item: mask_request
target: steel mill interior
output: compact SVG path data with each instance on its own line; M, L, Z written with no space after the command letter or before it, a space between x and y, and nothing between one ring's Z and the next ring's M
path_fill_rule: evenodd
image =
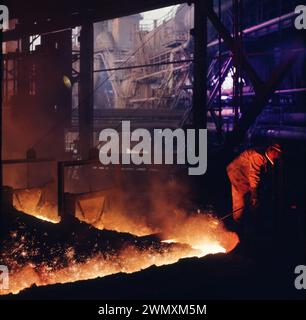
M193 0L188 2L173 0L148 0L26 1L8 0L3 3L9 10L9 24L1 32L1 83L0 264L8 267L10 284L8 289L0 289L0 299L248 299L287 299L300 298L302 293L294 287L295 266L306 264L306 30L295 26L299 14L295 10L302 0ZM118 137L118 159L132 158L138 149L139 157L157 160L158 154L156 148L147 158L145 148L137 148L135 139L127 146L123 143L127 134L124 123L137 135L137 129L142 129L153 137L161 132L178 132L185 137L194 132L196 153L203 158L206 173L192 176L189 169L196 164L175 160L190 154L188 143L179 144L179 136L174 136L172 149L164 142L174 161L102 163L101 156L107 142L101 139L101 132L107 130ZM242 204L238 209L239 188L232 182L228 167L241 154L250 155L246 161L259 149L266 152L256 154L265 164L264 179L252 176L253 172L243 178L250 180L250 191L239 198ZM269 150L281 156L275 161L269 157ZM252 181L256 181L256 198L253 193ZM237 211L244 211L242 224ZM205 131L204 140L197 136Z

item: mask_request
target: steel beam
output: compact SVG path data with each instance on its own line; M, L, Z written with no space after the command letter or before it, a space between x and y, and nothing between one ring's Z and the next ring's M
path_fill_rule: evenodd
M238 57L240 57L241 66L252 83L254 87L255 92L260 92L263 87L263 82L253 67L249 62L246 57L240 44L236 42L230 33L221 21L218 16L213 9L213 7L209 7L207 14L211 22L215 28L219 33L223 39L230 49L234 54L233 58L235 59ZM238 60L235 64L240 62Z
M93 25L92 23L87 23L82 26L80 37L80 72L79 95L79 133L80 151L82 159L88 159L89 155L89 151L93 145L93 89L94 85L93 81L93 60L94 56Z
M18 65L17 80L17 93L23 97L29 95L30 91L30 73L31 75L30 68L29 56L30 48L30 38L28 37L23 37L21 40L21 47L22 57L17 60Z
M246 75L249 78L253 85L255 93L255 98L254 102L247 112L244 113L231 135L227 140L224 147L224 151L229 151L237 144L242 141L246 133L257 117L262 111L267 104L269 99L275 90L277 86L281 81L296 59L298 52L291 51L287 57L280 64L271 75L268 81L264 83L246 57L243 51L241 44L235 40L214 11L213 7L208 7L208 11L207 14L212 24L219 33L232 52L234 60L238 57L240 58L235 64L241 63L240 64Z
M283 79L286 74L290 69L296 60L298 53L292 51L274 70L271 75L268 81L263 85L261 92L256 93L254 101L250 108L244 113L239 121L237 126L234 130L231 135L226 142L224 150L229 150L242 141L250 127L251 126L267 104L269 99Z
M58 206L58 214L60 217L62 222L64 220L66 216L65 211L65 166L63 162L58 162L57 167L57 180Z
M73 1L64 1L60 4L53 2L48 3L40 1L31 0L32 5L27 2L22 2L15 0L8 4L10 11L11 18L21 18L26 17L29 23L26 28L18 27L15 29L4 32L4 41L10 41L17 40L25 36L61 31L79 26L86 22L96 22L126 16L164 7L178 4L186 2L183 0L152 0L132 1L118 0L116 4L111 0L95 1Z
M194 13L194 17L195 23L193 32L194 40L194 73L193 96L193 124L196 129L206 128L207 124L207 55L207 33L208 29L207 25L208 21L207 15L208 11L208 7L212 6L212 1L210 0L208 1L196 0L194 4L195 6Z
M3 118L2 120L3 114L3 106L2 108L3 92L2 88L3 80L3 66L2 43L3 33L1 28L0 31L0 82L1 86L0 95L0 206L2 206L3 200L2 198L3 194L2 195L3 189L3 166L2 162L3 158L2 142L3 140L3 129L2 131L3 125ZM0 216L0 225L2 221L2 217ZM2 211L0 207L0 214L1 216L1 211ZM1 233L1 228L0 231Z

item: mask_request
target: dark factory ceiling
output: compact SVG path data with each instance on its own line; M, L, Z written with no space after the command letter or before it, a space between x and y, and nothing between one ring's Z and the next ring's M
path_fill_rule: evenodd
M5 32L3 40L6 41L15 40L24 36L54 31L81 25L85 22L90 21L94 22L156 9L162 7L178 4L186 2L181 0L135 0L131 1L123 0L92 0L82 1L78 0L52 1L47 1L31 0L22 2L15 0L8 0L3 3L8 6L10 14L10 19L18 19L19 22L24 24L18 28Z
M29 21L41 21L47 18L50 19L56 19L59 17L64 17L67 19L72 16L94 17L98 15L103 18L112 18L150 10L165 6L167 6L182 3L187 1L173 0L135 0L131 1L123 0L92 0L82 1L78 0L52 1L30 0L26 1L8 0L3 2L9 7L11 17L22 19Z

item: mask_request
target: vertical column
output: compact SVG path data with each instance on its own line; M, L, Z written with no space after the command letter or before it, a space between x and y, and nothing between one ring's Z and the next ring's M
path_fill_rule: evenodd
M194 5L194 28L193 32L194 42L194 64L193 103L193 127L198 130L207 128L207 56L207 39L208 41L207 33L208 29L207 25L208 21L207 13L208 6L211 4L211 0L195 0ZM203 196L201 186L203 185L202 176L195 176L193 180L194 198L195 202L200 202ZM199 143L198 134L196 134L196 147L195 152L199 154Z
M217 136L218 140L221 145L222 141L222 124L223 120L222 115L222 38L220 33L219 32L218 39L218 68L219 68L218 72L219 92L218 91L219 97L218 117ZM221 22L222 20L222 11L221 0L219 0L218 5L218 16L220 20Z
M193 97L193 124L196 129L205 128L207 127L207 20L207 10L208 6L212 5L211 0L205 1L199 0L195 0L194 21L194 67L194 74Z
M234 112L235 116L234 117L234 126L237 127L239 119L239 111L241 107L242 103L242 90L243 90L241 74L241 50L238 50L240 46L242 49L242 36L241 13L241 5L240 0L232 0L233 8L233 28L234 44L233 59L236 71L235 69L233 84L233 98Z
M62 222L65 218L65 183L65 167L63 162L58 162L57 167L57 177L58 185L57 183L58 201L58 213L61 218Z
M18 94L22 97L27 97L30 93L30 65L29 61L30 43L30 38L29 36L25 36L20 40L21 42L21 58L18 59L18 72L17 77L18 75L17 86ZM23 25L26 27L26 24Z
M82 159L88 159L89 155L89 151L93 144L93 54L94 56L93 23L86 23L82 25L80 37L80 75L79 98L79 134L80 150Z
M3 85L3 67L2 69L3 63L3 58L2 53L3 55L2 48L2 42L3 36L2 29L0 29L0 82L1 86L0 97L0 205L1 207L3 202L2 200L3 184L3 166L2 162L3 158L2 148L3 130L3 115L2 111L3 111L2 105L3 101L2 102L3 94L3 89L2 91ZM1 216L0 218L0 225L1 223ZM0 213L2 208L0 207Z

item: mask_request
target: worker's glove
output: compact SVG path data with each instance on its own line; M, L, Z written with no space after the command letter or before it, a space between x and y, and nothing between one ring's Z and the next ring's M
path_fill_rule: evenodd
M254 197L255 198L251 198L250 205L251 203L251 206L255 208L258 207L258 199Z
M252 209L256 209L257 208L259 203L258 204L258 200L257 191L254 189L252 189L250 195L250 205Z

